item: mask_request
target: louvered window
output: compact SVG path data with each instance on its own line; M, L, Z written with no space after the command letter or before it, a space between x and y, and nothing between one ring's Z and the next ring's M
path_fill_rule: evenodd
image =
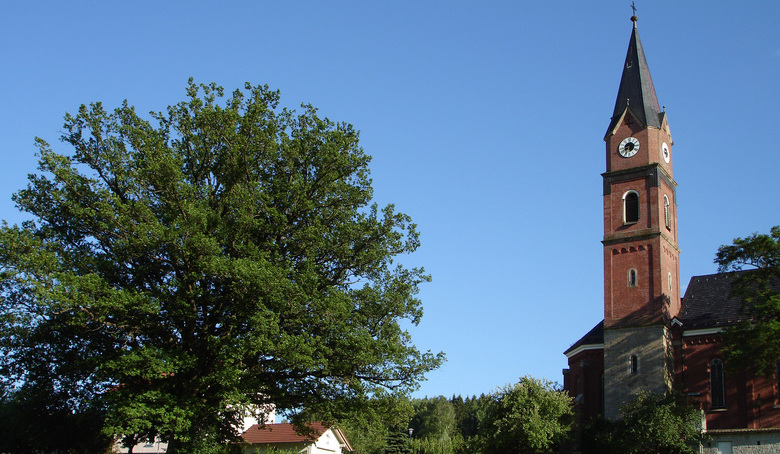
M668 197L664 194L664 213L665 225L667 229L671 230L671 220L669 210L670 205Z
M624 222L627 224L636 223L639 219L639 197L637 192L633 191L628 191L624 196Z

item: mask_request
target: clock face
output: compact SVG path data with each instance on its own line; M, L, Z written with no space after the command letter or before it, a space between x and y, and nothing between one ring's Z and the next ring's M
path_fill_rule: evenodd
M640 145L639 140L633 137L628 137L621 142L618 149L620 155L626 158L634 156L638 152Z
M668 145L664 142L662 145L662 155L665 162L668 163L670 162L670 150Z

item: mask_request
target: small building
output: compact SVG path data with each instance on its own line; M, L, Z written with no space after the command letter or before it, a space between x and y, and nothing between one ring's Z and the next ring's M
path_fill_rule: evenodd
M311 434L299 433L293 424L288 423L253 425L241 435L245 444L245 452L261 452L270 448L274 448L281 451L294 452L308 454L341 454L345 452L353 452L354 450L342 430L335 426L326 425L320 422L314 422L309 426Z

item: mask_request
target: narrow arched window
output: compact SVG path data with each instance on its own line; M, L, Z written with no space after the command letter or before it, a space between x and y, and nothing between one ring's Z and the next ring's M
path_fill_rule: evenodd
M628 272L628 286L631 287L636 287L638 284L638 280L637 273L636 269L631 268Z
M624 224L630 224L638 222L639 218L639 194L635 191L629 191L624 194L623 198L624 202Z
M637 355L631 355L629 359L629 373L632 375L637 375L638 373L638 359Z
M780 360L778 360L776 364L776 374L775 381L776 379L777 397L777 405L780 405Z
M672 229L671 228L670 207L669 199L665 194L664 197L664 213L665 225L668 230Z
M724 377L723 362L719 359L713 359L710 363L710 384L711 408L725 408L725 390Z

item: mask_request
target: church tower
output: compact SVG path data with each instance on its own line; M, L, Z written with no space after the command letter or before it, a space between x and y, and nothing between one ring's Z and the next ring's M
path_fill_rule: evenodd
M632 16L633 26L613 114L604 139L606 144L606 171L603 175L604 242L604 415L611 418L617 417L620 403L630 399L636 390L663 392L671 388L673 369L669 322L680 312L679 257L676 211L676 183L673 178L672 140L666 114L660 109L637 28L637 16Z

